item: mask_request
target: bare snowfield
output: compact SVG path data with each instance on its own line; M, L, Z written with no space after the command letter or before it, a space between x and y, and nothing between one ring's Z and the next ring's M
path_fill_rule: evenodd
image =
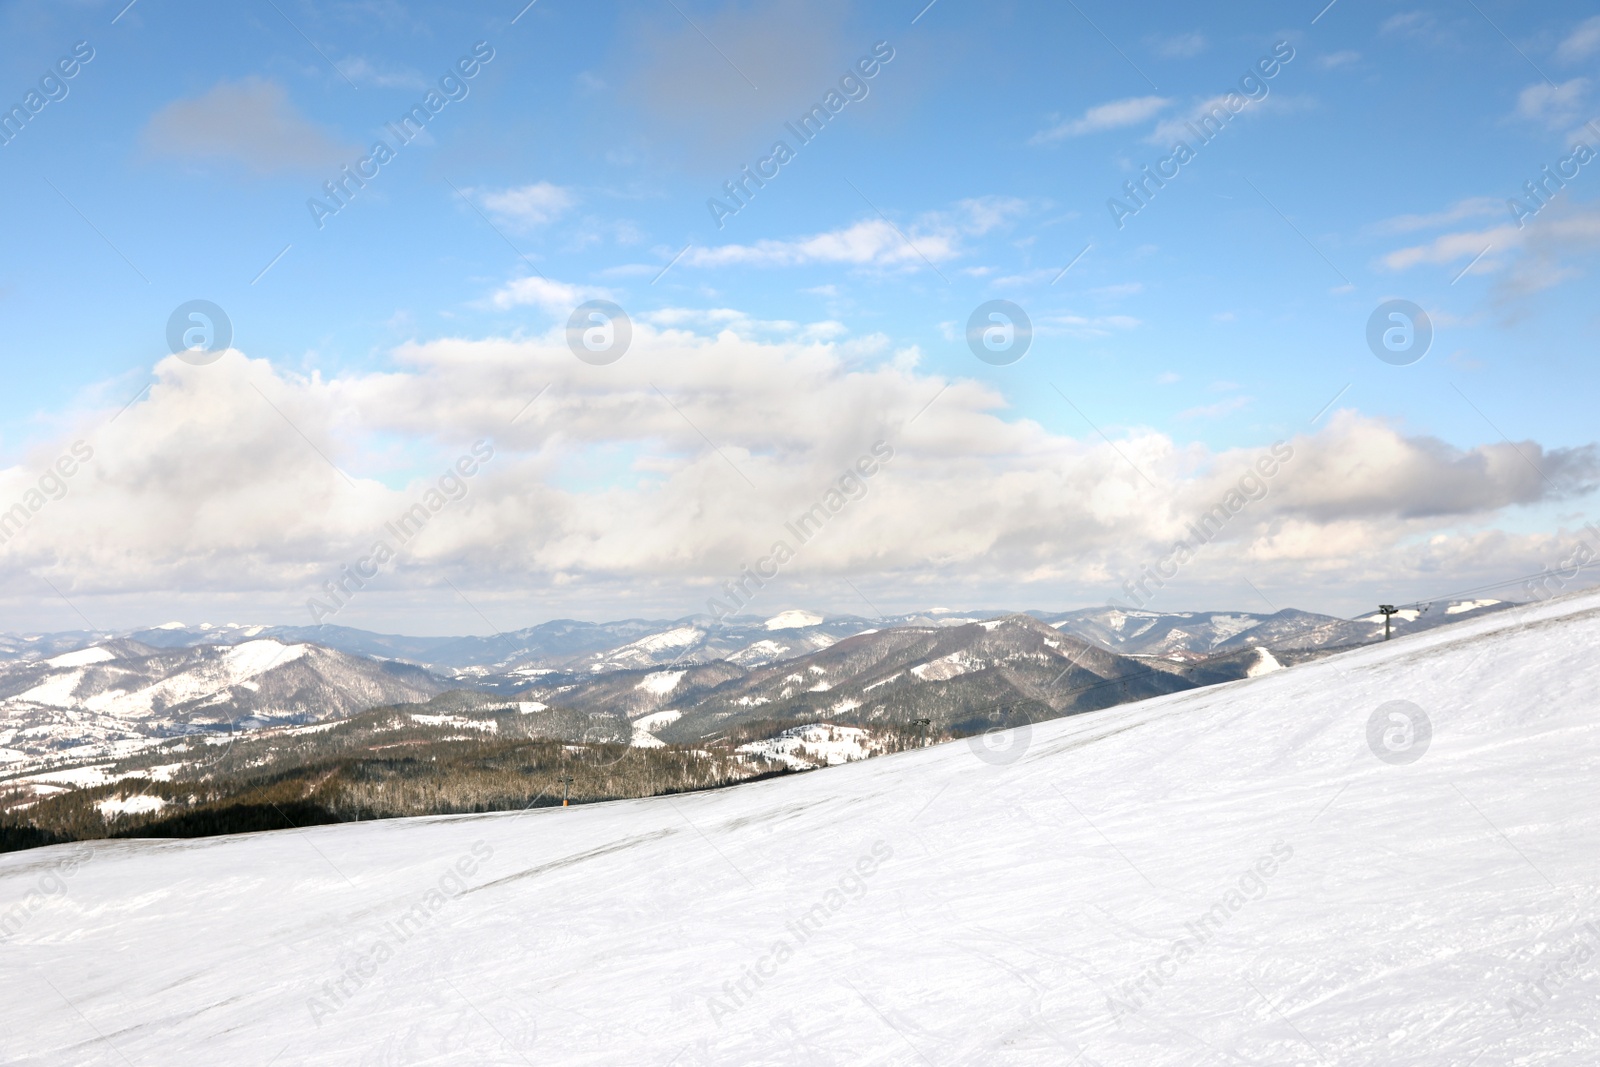
M1219 687L1188 692L983 738L702 794L567 809L370 823L192 841L88 843L0 856L0 1062L16 1065L744 1064L1471 1065L1600 1064L1597 772L1600 768L1600 594L1495 615ZM1431 720L1432 736L1383 710L1369 736L1369 719L1390 701L1411 701Z

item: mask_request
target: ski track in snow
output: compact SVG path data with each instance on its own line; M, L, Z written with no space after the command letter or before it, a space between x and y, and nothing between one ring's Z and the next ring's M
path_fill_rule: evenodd
M562 1064L1251 1065L1408 1067L1600 1064L1600 959L1570 964L1598 913L1600 724L1595 720L1600 594L1506 612L1229 684L1020 728L1006 754L964 741L720 791L562 809L378 822L189 841L102 841L0 855L0 923L71 856L87 855L0 944L1 1061L31 1067L107 1064ZM1367 748L1368 717L1392 700L1413 701L1432 718L1432 745L1412 764L1383 763ZM1563 965L1568 976L1541 1002L1533 982ZM1222 909L1209 937L1195 938L1194 923ZM1512 998L1535 1006L1519 1022L1507 1007Z

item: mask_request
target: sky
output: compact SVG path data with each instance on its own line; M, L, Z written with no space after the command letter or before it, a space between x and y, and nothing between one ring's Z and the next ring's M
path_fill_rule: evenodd
M1179 4L647 0L605 4L518 0L454 10L395 2L14 2L0 5L0 362L0 630L114 629L160 623L330 623L412 633L493 633L555 619L669 618L706 611L998 609L1315 610L1344 615L1496 585L1488 595L1524 597L1514 580L1583 558L1600 466L1595 436L1595 265L1600 229L1600 15L1576 3L1243 3L1204 14Z

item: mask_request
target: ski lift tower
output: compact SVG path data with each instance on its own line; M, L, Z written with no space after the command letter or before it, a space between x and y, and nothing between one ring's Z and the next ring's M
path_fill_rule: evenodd
M1390 617L1400 611L1395 605L1379 605L1378 610L1384 616L1385 622L1385 641L1390 640L1391 630L1391 626Z

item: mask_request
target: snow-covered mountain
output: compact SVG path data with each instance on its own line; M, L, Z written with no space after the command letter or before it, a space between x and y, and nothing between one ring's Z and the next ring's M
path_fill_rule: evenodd
M563 619L488 637L415 637L334 626L187 625L175 622L133 631L0 635L0 662L37 660L114 640L129 640L155 648L181 648L269 639L288 644L313 644L364 657L400 660L466 679L529 676L540 670L604 672L726 660L744 667L756 667L808 654L863 631L906 627L949 628L1000 618L1010 612L992 610L960 612L939 609L872 619L848 614L831 615L795 609L769 617L737 616L720 621L703 614L672 620L633 619L599 623ZM1350 620L1289 609L1269 615L1245 612L1156 612L1095 608L1059 613L1032 611L1026 613L1113 652L1148 655L1201 654L1258 646L1287 650L1344 646L1382 638L1382 616ZM1512 606L1501 601L1475 600L1404 609L1393 618L1394 633L1414 632Z
M0 765L42 758L100 758L125 754L156 739L199 730L248 730L267 723L315 721L389 703L422 699L454 686L533 700L563 709L630 718L669 710L681 713L661 736L688 743L746 720L812 718L902 724L923 718L955 730L980 727L973 715L986 713L1002 722L1056 715L1244 676L1318 652L1381 638L1382 616L1352 621L1290 610L1268 615L1220 612L1156 613L1104 608L1062 614L934 611L875 620L792 610L767 618L632 620L599 624L564 620L494 637L415 638L336 627L187 626L177 622L117 635L85 632L0 637ZM1482 600L1405 610L1394 616L1395 633L1418 631L1510 607L1500 601ZM1140 656L1139 664L1115 662L1115 656ZM274 674L264 689L254 672Z
M1270 614L1243 612L1156 612L1105 607L1054 614L1032 613L1059 629L1112 650L1132 654L1162 656L1206 655L1250 647L1264 647L1279 651L1307 650L1351 646L1384 638L1384 620L1381 614L1349 620L1289 608ZM1391 618L1393 635L1417 632L1517 606L1505 601L1481 599L1465 601L1451 601L1403 609Z
M871 629L832 643L820 651L747 669L729 661L605 672L536 672L515 696L554 709L572 709L593 714L620 713L632 718L673 710L673 719L661 722L652 735L687 746L725 735L730 728L757 722L803 724L816 721L902 729L917 723L934 732L964 733L1103 707L1133 699L1241 678L1279 662L1251 647L1185 662L1123 656L1057 630L1028 615L1018 614L978 622Z
M1004 760L978 738L709 793L579 807L345 825L190 841L100 841L0 855L5 1062L23 1067L132 1063L676 1064L789 1063L1182 1065L1201 1063L1431 1067L1441 1064L1579 1066L1600 1062L1593 1001L1600 812L1587 802L1600 761L1600 724L1592 697L1600 678L1600 595L1588 594L1490 615L1254 677L1010 731Z
M425 699L448 688L447 682L414 665L372 660L308 644L290 644L259 638L231 645L155 648L128 639L114 640L41 659L0 664L0 765L35 765L44 760L78 760L131 752L169 738L198 734L221 736L270 724L313 722L345 716L377 705Z
M927 718L931 726L966 731L1047 718L1240 677L1256 661L1253 653L1206 671L1158 660L1135 660L1057 631L1025 614L947 627L908 626L857 635L810 656L757 669L692 704L675 703L685 714L661 734L684 743L736 723L757 719L821 719L861 723L906 723Z

